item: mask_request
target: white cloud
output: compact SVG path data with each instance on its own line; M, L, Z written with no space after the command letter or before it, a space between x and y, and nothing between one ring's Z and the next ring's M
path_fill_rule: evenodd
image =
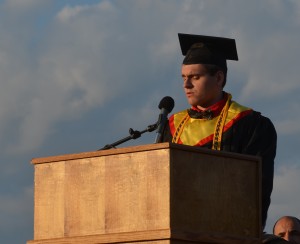
M238 3L231 1L225 6L220 6L215 2L193 1L165 2L129 1L125 3L121 1L102 1L97 4L67 5L57 12L51 22L40 35L38 45L30 48L30 39L24 42L10 31L2 29L1 36L11 36L0 50L3 54L0 62L4 65L0 67L2 79L9 80L9 84L4 85L10 90L3 88L1 94L1 102L6 105L0 111L2 122L0 130L6 130L10 119L17 119L11 111L18 111L19 128L20 134L17 144L20 151L24 151L37 148L49 134L58 121L68 119L85 112L96 106L104 106L108 101L113 100L132 89L142 88L141 82L153 82L153 88L160 83L158 75L163 75L166 71L174 73L169 77L172 81L179 73L174 61L181 58L177 37L177 32L183 32L232 37L236 37L240 59L239 67L248 79L240 94L241 99L251 105L252 99L273 100L283 106L291 102L291 96L285 101L277 101L274 97L292 92L300 89L297 75L299 50L293 48L298 42L300 34L293 31L298 28L299 22L295 21L296 11L291 12L287 20L291 21L288 26L294 33L288 36L287 24L282 24L282 28L270 30L273 22L280 23L290 9L282 8L283 4L268 2L258 9L256 3ZM297 123L290 120L280 123L280 129L286 133L298 131ZM32 36L36 36L35 29L30 29ZM262 28L249 28L259 24ZM240 10L235 12L234 4ZM288 57L289 64L283 57ZM168 87L167 81L163 86ZM252 11L242 11L247 9Z
M113 12L113 8L109 2L105 1L97 5L89 5L70 7L66 7L57 14L57 18L40 39L33 66L27 67L28 76L21 76L16 79L16 84L30 85L24 90L17 87L11 93L20 93L16 98L17 111L21 105L26 104L26 113L20 114L19 118L18 137L13 141L14 147L9 144L12 153L19 153L33 150L43 143L44 139L50 135L56 122L79 116L95 106L101 107L110 100L116 99L121 93L125 94L129 91L143 86L141 82L161 82L149 77L151 65L158 63L156 47L166 55L160 56L160 62L168 63L168 55L174 50L176 41L172 40L173 46L170 50L168 43L172 36L170 32L166 35L157 36L150 35L147 29L140 29L140 24L127 13L124 23L120 23L120 13ZM162 38L166 38L165 45L166 51L160 47ZM23 54L22 60L30 59L30 52ZM137 14L134 4L130 10L132 14ZM3 113L3 117L13 116L7 111ZM129 25L128 29L122 28L122 24ZM155 54L157 58L150 58ZM163 5L166 10L167 5ZM18 65L23 66L22 62Z
M58 20L62 22L64 22L70 20L70 18L75 17L80 13L86 10L90 9L91 8L87 5L83 6L81 6L71 7L67 6L62 9L57 15Z
M91 13L103 12L106 14L114 12L116 10L111 1L102 1L98 4L92 5L85 4L87 5L77 5L72 7L70 6L66 6L58 13L56 17L59 21L64 22L70 21L79 16L80 15L84 15L87 17L91 15Z

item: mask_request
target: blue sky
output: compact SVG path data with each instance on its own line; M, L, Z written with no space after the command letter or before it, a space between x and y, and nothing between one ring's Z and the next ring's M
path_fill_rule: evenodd
M239 61L228 62L229 72L225 90L232 94L234 100L261 112L272 120L278 132L278 145L273 195L266 230L270 231L275 220L282 215L294 215L300 217L300 168L299 164L300 126L299 99L300 85L299 79L300 1L258 0L250 1L230 0L224 1L180 0L149 1L145 0L109 1L8 0L0 2L0 148L0 234L2 242L8 244L23 243L33 238L33 167L30 163L32 158L97 150L106 144L127 136L129 127L140 131L156 121L159 111L157 107L161 98L167 95L175 99L174 112L188 107L182 88L180 69L182 58L177 36L178 32L228 37L236 39ZM140 139L121 145L125 146L154 143L155 133L145 133Z

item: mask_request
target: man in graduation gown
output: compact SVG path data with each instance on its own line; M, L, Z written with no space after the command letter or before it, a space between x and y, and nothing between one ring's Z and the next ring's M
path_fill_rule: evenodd
M164 131L162 141L167 141L180 144L209 148L215 150L220 150L251 155L260 156L262 160L262 223L264 228L266 222L268 209L270 204L270 198L273 186L274 162L276 151L277 137L275 129L271 121L260 113L250 108L241 105L233 100L231 94L223 91L226 82L227 74L227 64L226 60L238 60L235 42L235 39L185 34L178 34L182 52L185 57L182 66L182 70L183 88L188 101L191 106L190 108L171 115L168 123Z

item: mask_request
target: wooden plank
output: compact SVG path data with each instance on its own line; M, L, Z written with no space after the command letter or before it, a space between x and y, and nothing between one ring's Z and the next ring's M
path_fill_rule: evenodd
M193 147L184 145L180 145L166 142L166 143L149 144L137 146L133 146L124 148L120 148L107 150L94 151L88 152L84 152L72 154L59 155L46 157L34 158L31 161L32 164L48 163L53 162L65 161L78 159L98 157L110 155L124 154L144 151L148 151L164 149L179 149L183 151L195 152L202 153L210 155L214 155L216 154L222 157L227 157L229 156L233 158L238 158L243 159L243 158L251 160L257 160L258 157L250 155L245 155L234 153L222 151L218 151L199 147Z
M83 244L91 244L114 243L134 243L139 242L142 244L189 244L193 243L206 244L259 244L261 243L258 239L254 238L247 238L243 237L239 238L232 236L216 234L209 234L202 232L195 233L185 232L175 232L168 229L163 229L161 230L156 230L136 232L95 235L78 236L74 237L68 237L47 239L33 240L27 241L27 244Z
M101 230L105 230L105 210L104 206L105 202L105 194L103 185L105 181L105 158L89 158L77 160L72 160L67 162L65 168L65 197L64 236L75 236L99 234Z
M40 239L49 236L54 237L52 238L64 236L64 214L65 216L64 207L64 189L65 183L64 179L65 175L65 162L60 162L55 164L50 164L36 165L35 170L34 195L35 196L34 203L34 239Z
M163 229L169 227L169 194L170 190L169 181L169 151L164 149L148 152L141 152L126 154L116 155L112 158L106 157L107 166L106 171L105 188L106 207L106 233L136 231L140 231L152 229Z
M150 243L159 240L169 240L171 233L169 229L162 229L160 230L156 230L136 232L107 234L93 235L80 236L72 237L54 238L48 239L32 240L27 242L27 244L71 244L69 243L80 244L85 243L85 244L108 243L123 243L139 241L146 241Z
M77 153L73 154L59 155L46 157L34 158L31 161L32 164L48 163L53 162L72 160L86 158L98 157L103 156L121 154L131 153L145 151L157 150L165 148L169 148L169 143L159 143L157 144L151 144L139 146L135 146L123 148L96 151L86 152Z

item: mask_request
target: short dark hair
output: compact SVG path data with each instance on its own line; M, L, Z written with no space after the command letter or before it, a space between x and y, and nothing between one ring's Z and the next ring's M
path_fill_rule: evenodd
M218 71L222 71L224 75L224 80L222 86L223 87L225 86L227 79L227 68L218 66L217 65L209 64L202 64L205 68L207 71L211 76L216 74Z

